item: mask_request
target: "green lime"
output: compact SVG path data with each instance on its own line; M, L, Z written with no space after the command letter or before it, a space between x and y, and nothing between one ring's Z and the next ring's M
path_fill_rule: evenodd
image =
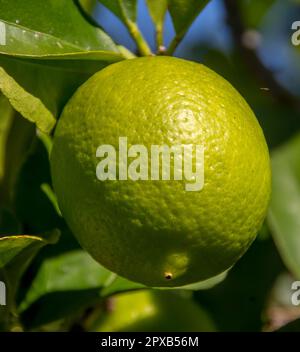
M110 310L104 314L102 312L99 319L94 323L90 330L100 332L182 332L186 331L193 332L207 332L216 331L213 323L205 311L197 304L190 299L185 298L173 293L162 291L141 290L136 292L119 294L113 297L110 301Z
M266 214L270 192L270 164L268 150L263 133L252 111L238 92L224 79L203 65L171 57L152 57L129 60L111 65L97 73L81 86L65 107L56 129L51 160L53 182L63 216L80 243L98 262L122 276L150 286L179 286L207 279L220 273L229 268L242 256L256 236ZM180 146L182 154L175 152L163 157L159 154L152 158L157 148L171 148Z

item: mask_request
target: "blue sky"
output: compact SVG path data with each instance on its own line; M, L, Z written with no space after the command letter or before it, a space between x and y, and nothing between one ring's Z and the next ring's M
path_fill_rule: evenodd
M298 93L300 84L300 71L299 56L291 46L289 38L291 34L290 29L295 13L286 4L286 0L277 0L266 16L265 21L265 25L259 28L262 35L263 40L259 54L266 65L274 71L276 76L284 85ZM209 4L193 24L184 40L176 52L176 56L192 59L194 54L191 49L196 45L202 44L228 53L232 46L231 36L225 20L225 12L222 0L213 0ZM96 9L94 15L96 19L113 38L121 44L135 51L135 46L123 24L106 8L99 4ZM154 29L149 15L144 0L139 0L138 17L139 25L144 35L154 49ZM171 19L167 15L165 30L165 41L167 45L174 36L174 31ZM300 12L298 20L300 20Z

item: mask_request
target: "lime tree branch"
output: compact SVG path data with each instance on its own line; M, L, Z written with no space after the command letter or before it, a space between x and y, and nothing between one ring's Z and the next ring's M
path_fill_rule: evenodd
M272 71L267 68L261 60L258 55L255 47L248 46L246 41L244 40L247 29L243 22L241 13L238 2L235 0L223 0L227 13L227 20L231 30L235 44L246 64L253 73L259 82L269 88L271 94L274 100L286 105L293 107L299 111L300 109L300 100L292 94L279 83L275 78Z
M127 18L124 18L124 22L131 36L134 40L137 46L139 53L143 56L152 56L153 54L148 44L144 38L138 27L136 23L133 22Z
M181 42L184 38L186 34L186 31L183 31L175 36L171 43L166 52L166 55L172 56L175 52L177 48Z

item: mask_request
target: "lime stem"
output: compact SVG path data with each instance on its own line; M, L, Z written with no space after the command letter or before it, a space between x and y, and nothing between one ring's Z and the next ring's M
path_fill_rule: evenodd
M166 49L165 55L172 56L175 52L177 48L183 39L185 35L185 32L181 32L183 33L180 33L175 36L167 50Z
M137 25L133 22L128 19L126 19L125 23L127 27L130 34L136 43L137 46L139 51L142 56L153 56L153 54L149 46L139 29Z

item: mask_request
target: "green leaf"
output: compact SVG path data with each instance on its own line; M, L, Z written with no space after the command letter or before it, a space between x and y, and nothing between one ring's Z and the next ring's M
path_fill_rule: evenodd
M49 243L53 243L58 240L59 233L55 231L48 235L48 239L42 239L41 237L24 235L0 237L0 280L5 283L6 291L7 301L5 306L0 307L0 331L12 326L12 320L16 318L15 303L15 295L21 275L22 275L32 259L43 246Z
M268 216L268 222L273 234L275 242L282 257L283 261L296 278L300 279L300 189L300 135L298 135L289 142L275 151L272 156L273 180L273 187L270 208Z
M20 235L18 236L9 236L0 238L0 270L9 270L10 274L13 271L15 263L19 263L21 258L31 257L32 253L39 249L47 243L49 243L40 237L25 235ZM49 239L51 242L55 241L57 237L57 233L54 234L56 235Z
M52 229L53 227L60 228L62 219L57 213L47 193L48 189L45 185L49 185L51 181L48 151L45 146L39 138L35 138L32 144L31 150L18 175L18 178L14 190L13 207L19 220L31 234L38 234L46 232Z
M31 0L27 1L17 0L12 1L8 0L0 0L0 7L1 33L5 45L0 45L0 53L25 57L59 57L66 58L70 53L72 57L78 55L83 56L91 51L97 53L97 58L107 60L118 58L118 51L116 46L110 38L99 28L88 22L81 13L74 1L66 0L45 0L42 2L38 0Z
M96 4L96 0L79 0L80 5L81 5L84 10L85 11L89 14L91 14L92 13L94 9Z
M244 1L240 2L241 9L246 26L251 27L256 27L260 25L263 19L267 13L268 11L275 2L275 0L263 0L265 1L257 0L252 0L248 1Z
M135 42L139 51L142 56L148 56L152 55L151 49L140 31L136 22L137 18L137 0L98 0L112 12L124 23Z
M36 124L39 129L45 133L49 133L55 125L56 121L54 117L48 109L44 105L39 99L33 96L23 89L12 77L8 75L4 69L0 67L0 89L5 96L6 96L13 107L17 111L24 117L30 121Z
M101 61L77 60L73 61L55 60L31 60L8 58L0 55L0 65L6 72L10 76L27 92L32 95L37 99L39 99L46 109L50 111L55 118L59 116L64 106L75 90L93 74L108 64Z
M229 270L227 270L227 271L208 279L207 280L192 284L184 286L178 287L178 288L186 290L191 290L195 291L202 290L206 290L211 288L217 285L226 279Z
M9 209L4 208L0 210L0 237L6 235L12 235L21 233L21 225L16 217Z
M212 288L208 290L201 290L194 293L194 296L199 304L204 306L210 313L220 331L261 331L264 324L262 320L264 317L262 313L270 296L270 291L279 273L284 269L272 239L262 240L257 239L245 254L228 273L226 280Z
M173 22L175 28L176 34L184 33L188 30L190 26L202 10L208 3L211 0L168 0L169 4L169 9Z
M163 26L164 21L167 10L168 2L167 0L146 0L150 15L155 25L157 30L161 30Z
M10 120L6 130L3 142L2 148L2 176L0 184L0 201L2 207L11 207L12 200L14 193L14 188L20 169L28 154L35 131L35 126L27 120L22 118L20 114L11 108L11 114L9 120Z
M129 20L133 22L136 22L137 10L137 0L99 0L100 2L112 12L123 21L125 21Z
M101 297L107 297L120 292L136 290L137 289L141 289L145 288L145 286L141 284L127 280L127 279L120 277L115 274L112 273L112 274L106 284L101 291Z
M113 295L117 293L145 288L144 285L130 281L111 272L97 263L83 250L73 250L61 254L44 259L24 299L19 306L19 310L22 315L22 320L27 328L31 328L39 325L48 323L65 317L85 307L95 304L99 299ZM220 281L222 277L218 277L218 279L208 280L201 284L201 289L208 288ZM195 287L180 287L180 289L195 289ZM198 284L196 289L200 289ZM50 308L55 306L57 309Z
M38 127L49 132L55 122L54 117L57 118L61 112L64 105L78 87L93 74L109 64L123 59L123 55L119 51L118 47L113 42L101 29L91 23L86 19L82 9L74 1L66 0L48 0L41 2L37 0L24 1L18 0L13 1L5 0L0 0L0 65L10 77L14 87L9 90L6 86L6 96L15 104L14 108L31 121L38 121ZM14 93L16 86L19 94ZM38 108L30 110L30 106Z
M0 182L1 182L4 176L5 168L5 147L10 128L13 118L13 110L7 98L2 94L0 94Z
M118 277L97 263L83 250L74 250L52 257L46 258L42 263L24 299L20 305L19 310L22 314L22 319L26 326L31 327L50 322L64 317L96 302L103 296L107 296L119 292L135 289L142 286L124 279Z
M167 0L148 0L146 1L149 11L149 12L155 26L156 32L156 40L157 48L158 52L161 52L165 50L164 44L163 35L164 20L167 12L168 2Z

